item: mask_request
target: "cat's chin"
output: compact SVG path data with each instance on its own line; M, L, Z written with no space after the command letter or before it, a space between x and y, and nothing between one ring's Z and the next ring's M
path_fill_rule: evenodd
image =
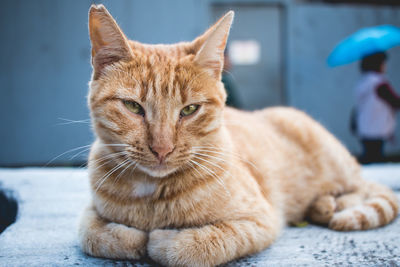
M159 165L151 167L149 167L143 166L139 164L137 167L138 169L147 174L153 177L158 178L163 178L175 172L178 168L179 167L168 167L165 165Z

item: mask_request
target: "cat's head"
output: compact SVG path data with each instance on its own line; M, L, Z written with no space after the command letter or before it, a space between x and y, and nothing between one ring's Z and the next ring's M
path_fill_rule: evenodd
M137 168L154 177L164 177L191 164L192 148L210 145L220 129L222 116L226 95L221 79L224 51L233 17L233 11L229 12L201 36L191 42L168 45L150 45L128 40L104 6L92 6L89 12L89 29L92 46L92 59L93 73L90 85L89 102L94 128L97 135L105 144L122 144L121 147L111 146L115 150L124 150L124 157L137 162Z

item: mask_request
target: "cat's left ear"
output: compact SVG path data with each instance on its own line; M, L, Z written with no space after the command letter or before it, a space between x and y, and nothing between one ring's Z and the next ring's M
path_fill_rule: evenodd
M224 63L224 52L226 45L231 25L234 17L234 11L230 11L218 20L216 24L211 27L201 38L206 38L204 42L201 47L196 54L194 61L203 68L207 70L212 76L219 80L221 79L221 75Z

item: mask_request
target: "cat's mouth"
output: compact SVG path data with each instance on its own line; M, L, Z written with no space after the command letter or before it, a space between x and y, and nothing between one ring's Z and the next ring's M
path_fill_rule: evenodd
M171 174L176 172L180 169L187 164L187 156L189 155L184 154L176 156L177 155L169 155L168 158L164 159L160 161L155 158L152 158L145 154L136 151L132 151L128 150L128 156L131 160L135 162L136 167L135 168L148 175L152 177L159 178L163 178Z
M138 163L137 168L149 175L153 177L162 178L167 176L174 172L179 168L177 167L171 166L165 163L158 163L151 166L146 166L139 164Z
M166 164L162 163L158 164L152 167L153 170L159 171L163 171L168 169L168 166Z

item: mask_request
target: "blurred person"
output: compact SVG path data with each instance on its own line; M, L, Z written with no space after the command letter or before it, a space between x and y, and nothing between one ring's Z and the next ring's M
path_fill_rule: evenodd
M383 149L385 142L393 138L395 129L395 110L400 108L400 98L393 89L385 75L387 55L383 51L364 57L361 62L360 67L362 75L355 89L356 97L356 116L357 134L362 146L362 154L360 160L363 163L382 162L384 159Z
M226 105L229 106L237 108L241 107L240 106L240 99L237 93L237 88L231 73L229 72L232 68L232 64L230 60L228 50L226 49L224 53L224 63L222 75L222 81L224 85L227 95Z

